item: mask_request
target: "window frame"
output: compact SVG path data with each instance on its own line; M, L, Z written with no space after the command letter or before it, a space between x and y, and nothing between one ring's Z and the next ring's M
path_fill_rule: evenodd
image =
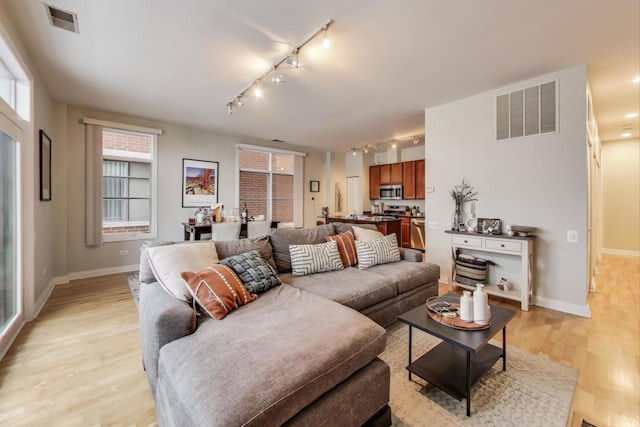
M273 155L293 156L294 164L293 174L285 174L293 176L293 221L284 223L284 222L279 223L279 227L294 227L299 222L303 222L304 215L302 201L304 197L304 189L302 184L304 179L304 167L298 168L296 165L296 158L300 158L304 159L307 155L306 153L261 146L257 146L245 144L236 144L236 167L237 173L236 202L240 207L240 173L244 172L263 173L268 174L269 178L267 184L267 213L269 221L273 219L273 174L278 175L273 170ZM240 168L240 151L251 151L260 153L269 154L269 170L261 170L249 168Z
M133 130L111 125L109 126L103 126L103 131L137 135L142 135L151 139L151 149L150 158L146 158L140 155L123 155L121 151L108 150L109 152L105 154L104 145L103 141L103 153L102 157L103 161L108 160L120 161L130 163L147 163L151 165L150 178L150 205L149 232L133 231L121 233L104 233L105 222L104 217L102 221L103 237L103 242L115 242L153 239L157 238L157 176L157 139L158 133L141 130ZM104 193L102 199L104 203ZM104 170L102 175L104 178Z

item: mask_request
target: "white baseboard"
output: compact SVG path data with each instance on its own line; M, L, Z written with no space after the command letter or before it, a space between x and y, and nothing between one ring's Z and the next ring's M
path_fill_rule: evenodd
M632 256L639 257L640 257L640 251L636 251L626 250L617 249L603 248L602 253L614 255Z
M532 299L532 303L537 306L554 310L576 315L579 316L589 318L591 317L590 309L588 304L584 305L584 306L550 299L534 295Z
M446 275L441 275L439 279L439 283L447 285L449 284L449 277Z
M113 267L93 270L78 272L73 272L68 274L69 280L73 280L82 279L101 276L106 275L122 273L136 271L139 269L139 264L132 265Z
M38 317L41 310L45 304L48 300L56 285L69 283L69 276L53 277L48 284L45 290L38 298L35 302L34 307L34 312L33 319L27 319L28 322Z

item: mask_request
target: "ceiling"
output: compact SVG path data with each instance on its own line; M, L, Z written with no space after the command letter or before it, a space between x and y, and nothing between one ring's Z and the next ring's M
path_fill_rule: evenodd
M69 103L211 130L223 134L278 140L338 151L424 132L424 109L550 72L587 63L595 110L602 140L619 139L624 125L631 125L633 136L639 137L639 118L625 119L626 114L640 111L640 85L630 82L640 74L640 2L636 0L482 0L326 0L315 2L292 0L190 0L184 3L173 0L49 0L49 4L78 14L79 34L51 27L41 0L4 0L30 57L54 99ZM330 19L335 20L328 34L332 44L328 50L321 47L319 37L300 50L301 68L280 67L287 83L275 85L267 75L260 100L247 96L244 106L227 115L227 103Z

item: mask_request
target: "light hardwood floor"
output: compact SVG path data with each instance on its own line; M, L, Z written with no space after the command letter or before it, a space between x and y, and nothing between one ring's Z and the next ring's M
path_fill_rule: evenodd
M32 426L155 425L155 411L141 363L138 332L138 315L124 276L120 274L76 281L56 288L37 319L26 326L0 365L0 426ZM588 296L592 317L588 319L536 307L522 313L513 303L497 302L518 310L518 314L508 327L507 343L579 370L580 376L573 404L571 426L576 425L584 418L598 426L640 426L640 258L607 255L599 262L598 291ZM446 286L441 286L441 292L449 291Z

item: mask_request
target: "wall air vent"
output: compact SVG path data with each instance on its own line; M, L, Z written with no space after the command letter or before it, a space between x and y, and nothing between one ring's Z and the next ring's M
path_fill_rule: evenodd
M496 140L503 140L549 133L558 132L558 126L557 81L552 81L543 84L497 96L496 101Z
M46 9L48 18L51 25L62 29L77 33L79 33L77 14L57 8L48 4L44 4Z

